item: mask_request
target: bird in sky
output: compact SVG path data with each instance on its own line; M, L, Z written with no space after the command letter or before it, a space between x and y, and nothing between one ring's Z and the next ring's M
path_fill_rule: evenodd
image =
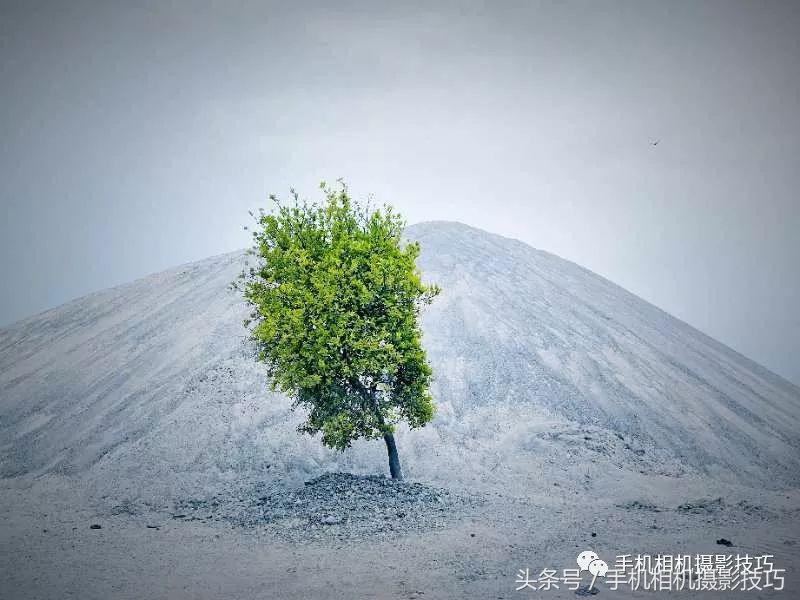
M660 140L654 140L656 141L652 141L651 144L653 146L657 146L659 144Z

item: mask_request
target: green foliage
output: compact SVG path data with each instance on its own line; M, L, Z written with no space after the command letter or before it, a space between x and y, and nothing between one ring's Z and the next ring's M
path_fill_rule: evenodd
M321 204L304 202L292 189L293 204L285 206L272 196L277 208L271 213L259 212L253 236L256 264L245 271L241 288L253 311L247 326L252 324L251 337L258 349L258 358L267 365L273 386L294 398L295 405L307 408L310 414L300 430L313 434L321 431L324 444L344 450L357 438L373 439L392 432L398 422L405 419L411 428L423 426L433 418L434 406L429 390L432 373L422 346L418 319L420 307L431 302L440 288L423 284L415 262L420 252L419 243L403 243L401 237L406 222L389 206L373 210L351 199L343 182L336 190L322 184L325 199Z

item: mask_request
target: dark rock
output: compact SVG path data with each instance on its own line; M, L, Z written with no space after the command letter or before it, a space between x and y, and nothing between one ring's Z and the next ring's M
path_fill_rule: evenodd
M574 593L579 596L584 596L595 595L599 593L599 589L596 587L582 586L577 589Z

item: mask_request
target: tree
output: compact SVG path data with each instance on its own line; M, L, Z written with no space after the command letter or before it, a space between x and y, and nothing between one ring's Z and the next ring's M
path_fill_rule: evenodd
M401 241L406 221L389 206L374 210L351 199L343 182L337 189L321 184L325 200L320 204L301 201L293 189L291 205L282 205L274 195L270 197L277 207L272 213L258 212L253 233L255 263L243 272L245 298L253 309L247 324L257 348L257 359L265 363L273 386L293 398L294 406L308 409L308 417L298 430L312 434L321 432L323 444L341 451L357 439L385 439L392 479L403 479L394 433L396 424L404 420L412 428L422 427L432 419L435 408L429 389L432 375L421 340L418 318L421 307L431 302L440 288L423 284L416 263L420 245Z

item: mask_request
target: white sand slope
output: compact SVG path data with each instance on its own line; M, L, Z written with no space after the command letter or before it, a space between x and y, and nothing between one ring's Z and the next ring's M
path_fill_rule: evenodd
M587 269L518 242L455 223L437 222L411 226L407 235L422 242L421 267L426 279L440 283L444 293L424 315L425 342L436 377L434 393L440 410L434 423L421 431L400 431L401 457L409 477L440 482L520 483L568 465L660 474L666 477L701 476L748 486L791 487L800 482L800 389ZM68 475L105 490L182 489L207 483L268 477L297 480L328 470L384 472L385 453L378 442L359 443L343 454L322 449L319 440L295 433L301 416L291 413L287 399L269 392L263 370L250 357L242 321L248 312L237 293L227 288L242 268L243 253L232 253L187 265L79 299L0 330L0 476L23 479L46 474Z

